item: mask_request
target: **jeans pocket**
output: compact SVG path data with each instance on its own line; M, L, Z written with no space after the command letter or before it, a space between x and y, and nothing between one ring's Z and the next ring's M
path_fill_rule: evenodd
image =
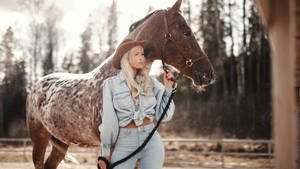
M116 144L116 149L123 152L126 151L132 152L132 151L136 149L138 144L137 140L138 140L134 133L127 130L123 131L119 134L119 137Z
M131 131L127 129L121 128L119 134L119 136L117 137L122 138L127 138L131 136L132 132Z

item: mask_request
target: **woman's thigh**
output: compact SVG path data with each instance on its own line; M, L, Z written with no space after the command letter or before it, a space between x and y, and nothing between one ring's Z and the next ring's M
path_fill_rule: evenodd
M155 133L151 139L145 147L142 152L141 157L142 155L141 160L140 165L141 163L141 169L160 169L163 167L164 157L165 156L164 145L160 136L158 132L155 132Z
M134 130L132 129L121 129L119 135L115 148L112 154L111 161L111 163L113 163L122 159L126 157L130 154L136 149L138 145L136 133L132 131ZM135 165L136 167L137 158L137 154L126 161L120 164L113 169L134 169Z
M120 164L113 168L116 169L134 169L136 165L137 161L137 157L135 156L131 158L124 162ZM113 163L120 160L124 158L129 154L130 154L130 153L122 151L114 151L111 158L111 163Z

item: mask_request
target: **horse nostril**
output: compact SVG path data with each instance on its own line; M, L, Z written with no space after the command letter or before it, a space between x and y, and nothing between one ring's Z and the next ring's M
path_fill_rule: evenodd
M214 71L212 69L209 74L209 78L212 79L214 78Z
M212 76L212 71L210 70L208 74L208 76L211 80Z

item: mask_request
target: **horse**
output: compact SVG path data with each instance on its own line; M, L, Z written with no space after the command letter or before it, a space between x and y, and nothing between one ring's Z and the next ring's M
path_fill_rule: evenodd
M74 144L85 147L92 147L99 146L101 142L98 127L102 121L101 117L103 100L102 95L102 89L103 81L108 77L116 75L119 71L113 68L111 62L111 57L109 57L97 67L88 73L82 74L60 73L54 73L44 76L32 86L26 100L26 121L29 133L33 146L32 157L35 169L56 169L59 164L64 158L68 149L69 145ZM150 41L145 49L145 56L147 61L161 60L165 63L177 68L184 75L193 80L195 86L206 86L211 84L214 80L214 69L208 57L201 49L190 28L180 13L180 8L182 0L177 0L173 6L165 10L157 10L149 14L142 19L134 23L130 26L129 33L124 39L145 40ZM44 159L46 148L50 141L53 146L50 154L44 163Z

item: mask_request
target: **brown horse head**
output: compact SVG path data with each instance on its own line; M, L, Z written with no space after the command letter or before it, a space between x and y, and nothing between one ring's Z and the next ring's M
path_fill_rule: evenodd
M200 47L192 31L179 11L182 0L178 0L173 6L173 7L166 10L158 10L151 13L144 18L132 24L130 28L130 32L127 37L139 40L149 40L150 42L145 51L147 59L151 61L158 59L162 60L165 63L173 66L186 76L191 78L196 86L206 86L212 83L215 78L213 66L205 53Z

